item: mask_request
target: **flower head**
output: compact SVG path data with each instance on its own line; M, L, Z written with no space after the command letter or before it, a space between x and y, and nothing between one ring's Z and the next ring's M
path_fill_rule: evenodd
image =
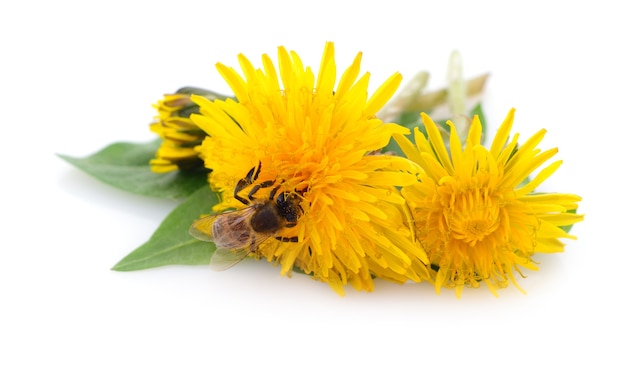
M179 170L189 170L204 167L195 147L200 145L206 134L189 118L192 113L198 113L198 105L191 101L191 94L201 94L210 100L225 97L200 88L187 87L179 89L175 94L166 94L154 107L158 110L158 115L150 125L150 130L159 135L163 141L154 158L150 162L152 172L162 173Z
M214 101L195 96L191 99L200 106L202 115L193 115L192 120L208 134L199 151L206 167L213 169L209 177L210 184L223 198L214 210L239 209L246 207L235 195L245 199L249 194L258 200L266 200L282 193L298 200L298 223L277 233L278 240L269 239L257 248L256 255L281 265L281 274L289 274L294 266L330 285L341 294L347 282L359 290L373 290L372 275L400 282L429 278L425 253L416 241L411 227L408 223L409 211L397 188L414 183L418 169L414 163L402 157L370 154L386 145L393 134L406 134L409 130L398 125L384 123L374 115L393 94L401 80L400 74L393 74L369 99L367 92L369 73L359 76L361 56L360 52L337 83L333 44L327 42L316 79L311 69L304 66L297 54L282 47L278 48L278 70L267 55L263 56L263 69L257 69L241 54L239 60L243 75L221 63L216 66L232 89L238 100Z
M582 216L574 213L581 198L573 194L550 193L532 193L540 184L556 171L562 162L556 161L542 168L532 180L528 180L531 174L558 152L556 148L541 152L537 147L546 131L542 129L523 144L518 144L517 133L507 144L515 110L511 111L499 129L490 149L481 145L482 126L477 116L473 118L464 148L453 125L450 121L450 144L447 148L436 125L426 114L422 114L428 138L416 129L414 146L405 136L395 136L405 154L424 169L417 183L403 188L402 193L407 200L414 218L416 233L429 257L437 293L442 286L455 288L458 297L465 286L476 287L483 281L494 293L497 288L505 287L509 279L517 286L514 275L521 268L538 269L532 257L535 252L550 253L562 251L564 246L560 239L565 238L576 239L562 228L582 220Z

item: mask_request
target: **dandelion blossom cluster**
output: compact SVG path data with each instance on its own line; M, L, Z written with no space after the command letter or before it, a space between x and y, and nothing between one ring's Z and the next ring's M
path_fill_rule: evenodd
M279 191L298 198L302 213L295 226L280 231L280 238L294 238L289 241L267 239L258 249L256 255L280 265L282 274L288 274L296 267L331 286L340 294L348 283L358 290L373 290L373 276L404 283L408 279L417 282L430 277L426 254L416 239L407 205L398 188L416 183L419 166L404 157L374 154L387 144L393 135L408 134L408 129L395 124L384 123L375 115L400 85L401 76L395 73L368 98L369 73L359 76L361 57L360 52L338 80L333 43L327 42L317 77L309 67L305 67L297 53L278 48L278 69L266 54L262 59L262 68L255 68L245 56L239 55L241 74L232 68L218 63L217 69L230 86L237 100L211 100L198 96L191 97L200 107L201 115L192 115L191 120L208 134L198 151L206 166L213 170L209 177L210 186L221 195L221 202L213 208L218 212L246 207L233 196L235 188L246 175L260 164L262 169L243 194L256 186L254 197L258 199L269 198L274 187L262 187L268 184L279 186Z
M477 287L482 281L494 292L512 282L517 286L514 275L524 268L534 270L538 268L532 257L535 252L548 253L563 251L562 238L576 239L562 228L580 221L582 216L573 212L581 198L577 195L557 193L534 193L535 189L558 169L562 162L557 160L544 166L557 152L557 148L541 151L538 147L546 131L542 129L524 143L520 143L518 133L509 140L514 114L513 109L499 128L490 149L481 144L482 128L479 118L474 116L465 144L460 140L454 125L450 123L449 148L436 125L426 114L422 114L427 136L415 129L415 145L402 135L395 136L405 155L423 169L418 182L403 188L402 193L410 206L417 236L431 261L432 277L437 293L443 287L454 288L459 297L464 287ZM536 176L529 178L537 170Z

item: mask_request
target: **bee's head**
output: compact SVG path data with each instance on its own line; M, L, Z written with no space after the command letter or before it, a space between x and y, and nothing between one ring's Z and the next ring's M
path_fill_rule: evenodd
M300 207L301 198L297 193L291 193L281 192L276 198L275 200L278 213L281 217L285 219L287 223L287 227L291 227L295 226L303 211L301 205Z

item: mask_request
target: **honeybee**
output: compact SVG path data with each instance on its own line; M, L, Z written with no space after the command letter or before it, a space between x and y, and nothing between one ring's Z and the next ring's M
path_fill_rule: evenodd
M239 195L241 191L256 181L261 169L260 161L258 167L251 169L245 177L239 181L235 188L234 197L248 207L242 209L204 217L194 222L189 230L190 234L199 240L212 242L217 246L210 263L213 269L220 271L228 269L237 264L250 254L255 253L260 244L271 237L284 242L297 242L299 238L277 236L276 233L284 228L295 227L303 211L300 205L301 196L297 193L278 192L281 186L275 186L276 181L266 181L252 187L246 198ZM256 199L255 195L260 189L273 187L267 199Z

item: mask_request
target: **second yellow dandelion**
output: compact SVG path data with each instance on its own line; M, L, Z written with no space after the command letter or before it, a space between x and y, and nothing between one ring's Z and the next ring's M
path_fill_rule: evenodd
M542 129L523 144L518 143L517 133L508 141L513 121L513 109L498 130L490 149L481 145L482 127L478 117L473 118L466 143L461 142L454 125L449 122L450 132L449 148L443 139L437 126L426 114L422 114L427 136L415 129L415 145L402 135L395 136L404 153L424 170L417 183L404 188L402 193L411 208L418 237L428 255L437 292L443 287L455 288L459 297L464 287L477 287L482 281L495 293L510 281L516 284L514 275L523 268L535 270L537 266L532 257L535 252L550 253L563 251L562 238L576 239L562 228L580 221L583 215L573 213L581 199L578 195L558 193L534 193L535 189L558 169L563 161L556 161L538 170L545 163L558 152L556 148L541 152L537 147L546 132ZM537 170L537 175L530 181L529 177Z

